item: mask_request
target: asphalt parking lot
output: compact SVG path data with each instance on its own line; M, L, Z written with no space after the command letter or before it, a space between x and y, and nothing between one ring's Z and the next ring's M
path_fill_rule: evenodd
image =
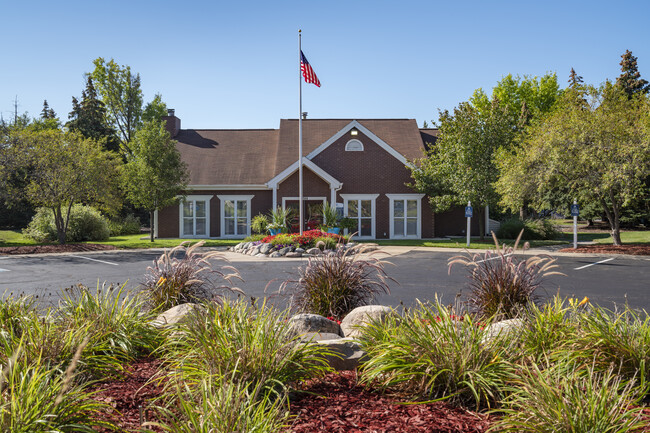
M79 284L92 287L103 284L126 284L127 288L136 291L153 260L161 254L162 250L132 250L75 254L0 256L0 292L35 296L42 305L56 305L62 289ZM559 292L562 296L588 297L594 302L609 308L627 303L632 307L650 310L650 256L556 255L559 270L566 276L552 276L545 281L538 294L543 298L548 298ZM384 247L381 257L391 264L386 264L386 273L397 281L390 283L391 293L380 296L376 302L397 307L402 303L408 306L415 304L417 299L424 301L440 298L445 303L452 303L459 293L462 299L467 293L467 270L460 267L454 267L449 274L447 261L459 251L429 249L420 247ZM222 253L240 273L244 281L236 283L247 295L259 298L272 295L284 280L297 279L299 268L308 262L305 258L290 259L255 258L225 251ZM280 305L287 301L280 297L272 297Z

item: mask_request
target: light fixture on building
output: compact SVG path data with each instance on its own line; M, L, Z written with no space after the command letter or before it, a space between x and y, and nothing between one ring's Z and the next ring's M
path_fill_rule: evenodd
M353 136L357 136L358 134L358 130L356 128L352 128L351 131L351 135Z

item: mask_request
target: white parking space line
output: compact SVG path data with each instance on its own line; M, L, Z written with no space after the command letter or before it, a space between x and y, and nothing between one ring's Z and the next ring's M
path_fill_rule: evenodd
M574 268L574 270L579 270L587 268L595 265L605 263L614 260L614 258L609 258L597 262L585 265L580 267Z
M120 264L111 262L95 259L81 256L73 255L68 256L70 257L79 258L87 260L93 261L110 265L119 266L119 265Z
M8 272L11 270L5 269L0 268L0 272Z
M500 256L496 256L491 258L478 261L475 263L480 263L492 260L495 260L501 258ZM513 255L513 253L509 253L504 255L503 256L503 257L507 257L508 256Z

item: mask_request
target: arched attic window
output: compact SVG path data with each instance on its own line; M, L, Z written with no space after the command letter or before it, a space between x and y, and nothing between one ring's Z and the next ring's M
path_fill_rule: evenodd
M362 151L364 150L363 143L360 141L356 139L352 139L346 143L345 150L346 151Z

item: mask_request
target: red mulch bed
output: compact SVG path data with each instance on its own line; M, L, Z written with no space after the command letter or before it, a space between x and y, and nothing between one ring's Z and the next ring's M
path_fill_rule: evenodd
M55 244L53 245L42 245L10 247L0 247L0 255L38 254L49 253L78 252L113 250L118 249L112 245L90 244L65 244L63 245Z
M566 248L559 250L562 252L591 253L608 254L618 254L641 255L650 255L650 245L644 244L627 244L619 246L609 245L602 245L599 244L595 245L581 245L576 249L570 248Z
M290 432L295 433L315 433L319 432L338 433L385 433L392 432L413 433L417 432L440 433L454 433L485 432L490 425L490 421L486 415L474 413L442 402L408 405L402 404L400 399L370 391L357 384L355 371L328 374L324 379L307 382L302 390L308 392L291 401L291 413L298 416Z
M119 427L120 431L136 431L140 426L140 407L142 406L144 421L152 421L150 413L144 411L149 401L160 395L163 387L156 382L148 382L158 371L161 361L156 359L142 359L134 362L125 368L125 377L120 380L111 380L98 384L94 389L99 391L92 396L94 400L109 404L114 409L104 414L104 419ZM112 430L99 429L100 432L108 432Z
M410 433L422 432L433 433L471 433L486 432L495 418L449 405L443 402L407 405L405 400L370 391L357 384L355 371L344 371L330 374L323 378L307 381L291 400L291 414L296 416L290 430L284 433L387 433L391 432ZM130 364L123 379L106 381L95 386L94 399L109 404L114 409L104 413L103 419L111 422L124 432L137 432L140 426L140 407L145 408L149 402L161 394L162 386L156 382L148 382L159 370L161 362L155 359L141 359ZM648 419L649 427L643 431L650 432L650 408L644 408L644 418ZM144 421L156 421L150 411L143 411ZM99 429L100 433L105 433L111 430Z

